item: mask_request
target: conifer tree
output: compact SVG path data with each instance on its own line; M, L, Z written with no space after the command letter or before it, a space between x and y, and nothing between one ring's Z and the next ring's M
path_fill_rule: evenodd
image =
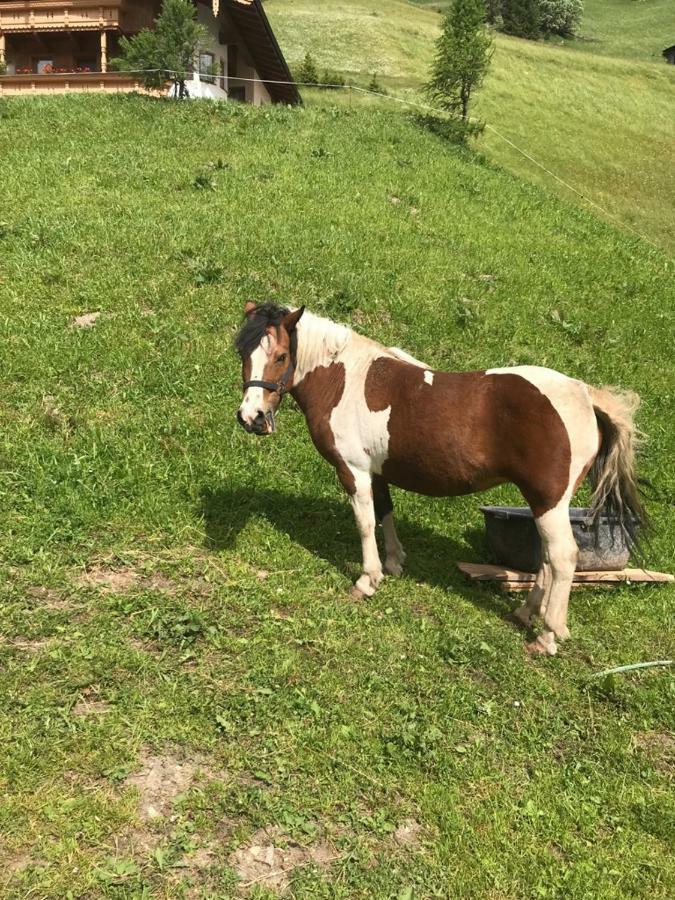
M455 0L444 17L441 35L437 41L436 52L430 80L425 87L427 95L433 103L454 114L461 114L463 121L467 123L469 105L472 94L482 83L493 52L492 39L485 26L486 13L485 0Z
M296 76L297 82L304 84L319 84L319 76L316 64L310 52L308 51L305 56L303 61L297 71Z
M514 36L531 39L538 39L540 32L540 14L538 0L502 0L502 30L506 33Z
M111 61L113 66L123 71L134 71L142 73L142 79L146 87L153 89L161 88L169 78L174 84L174 96L180 99L187 96L186 81L195 68L200 47L206 36L206 29L196 21L197 9L189 0L164 0L160 13L152 29L145 28L131 38L121 37L120 42L121 56Z

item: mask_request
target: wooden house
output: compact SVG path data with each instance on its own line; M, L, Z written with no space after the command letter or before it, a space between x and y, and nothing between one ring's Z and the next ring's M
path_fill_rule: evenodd
M0 0L0 96L6 95L76 91L126 91L138 89L140 84L135 74L109 71L109 60L118 54L120 37L133 35L143 28L152 26L161 9L161 0ZM280 83L293 80L260 0L193 0L197 8L198 19L206 28L207 38L195 66L194 83L209 85L209 95L258 104L277 102L295 104L300 100L296 85Z

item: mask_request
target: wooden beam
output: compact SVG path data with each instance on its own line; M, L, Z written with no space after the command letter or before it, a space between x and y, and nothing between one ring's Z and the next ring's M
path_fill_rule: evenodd
M574 583L579 585L586 584L593 585L607 583L670 583L675 582L675 575L636 568L627 568L622 570L596 571L580 571L574 573ZM535 574L512 569L503 566L458 562L457 567L473 580L482 581L497 581L507 583L511 585L520 585L522 589L527 589L534 583Z

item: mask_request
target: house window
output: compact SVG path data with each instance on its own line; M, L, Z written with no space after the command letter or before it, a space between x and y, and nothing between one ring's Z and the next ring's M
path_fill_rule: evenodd
M200 53L199 62L199 72L203 79L213 84L215 80L213 76L216 74L215 59L214 54L208 52Z
M241 102L245 102L246 99L245 94L245 86L230 86L228 91L228 95L229 99L234 101Z
M53 71L54 67L52 59L38 59L36 63L35 68L37 74L49 74Z

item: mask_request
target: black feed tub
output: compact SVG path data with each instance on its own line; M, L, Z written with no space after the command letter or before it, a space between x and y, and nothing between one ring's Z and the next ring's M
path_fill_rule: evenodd
M531 510L527 507L500 507L482 506L481 510L485 516L486 535L488 546L496 562L507 567L528 572L537 572L541 563L541 541L534 522ZM588 508L571 508L569 512L574 536L579 549L577 571L621 570L626 566L630 553L630 544L618 521L602 514L595 524L591 523Z

